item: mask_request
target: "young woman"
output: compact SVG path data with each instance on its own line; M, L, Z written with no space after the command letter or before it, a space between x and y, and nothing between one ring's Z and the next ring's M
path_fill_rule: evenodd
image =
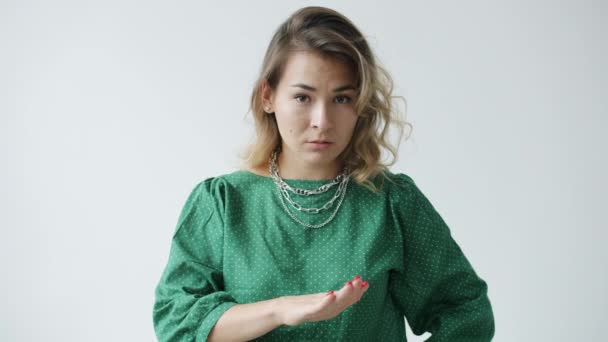
M386 138L387 128L392 125L402 129L405 122L399 120L391 103L392 79L377 63L365 39L352 22L336 11L320 7L307 7L295 12L279 27L268 48L260 75L251 98L251 109L256 125L256 141L245 151L243 169L203 180L194 187L181 212L173 238L168 262L156 289L153 313L154 327L159 341L406 341L404 316L415 334L433 333L429 341L490 341L494 334L494 319L485 281L478 276L450 233L448 226L410 177L403 173L392 173L380 160L383 147L397 157L397 150Z

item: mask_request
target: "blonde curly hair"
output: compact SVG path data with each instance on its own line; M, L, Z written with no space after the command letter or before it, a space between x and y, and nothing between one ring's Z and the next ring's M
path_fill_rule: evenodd
M361 33L349 19L335 10L317 6L303 7L293 13L276 31L267 49L258 78L255 83L250 101L250 111L253 116L256 130L255 141L247 146L240 155L242 169L256 169L266 165L272 152L282 144L275 116L267 114L263 109L262 98L263 85L267 84L272 90L276 89L287 61L291 53L297 51L308 51L339 59L351 67L356 76L358 96L355 104L356 112L359 117L349 144L337 158L351 170L351 179L374 192L380 190L372 180L379 174L388 179L386 172L398 159L398 151L403 135L405 126L409 126L411 134L412 125L399 117L399 112L392 102L395 97L403 100L406 107L407 103L402 96L393 96L393 80L387 71L379 65L366 40ZM388 142L388 130L394 126L398 129L397 145ZM381 161L382 147L392 153L392 160L385 163Z

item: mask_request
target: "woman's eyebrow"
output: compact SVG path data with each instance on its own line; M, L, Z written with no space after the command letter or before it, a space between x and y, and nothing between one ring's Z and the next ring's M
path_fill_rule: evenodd
M316 88L313 87L302 83L299 83L291 85L291 87L297 87L305 89L311 91L316 91ZM345 85L338 87L333 90L334 92L338 92L346 90L356 90L356 88L354 86L350 85Z

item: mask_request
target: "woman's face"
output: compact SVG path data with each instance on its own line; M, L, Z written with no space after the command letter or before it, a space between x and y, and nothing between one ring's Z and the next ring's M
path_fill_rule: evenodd
M358 116L355 110L356 90L355 79L351 69L344 62L312 52L294 52L287 61L282 77L274 92L267 87L263 88L264 104L272 113L274 111L282 141L282 152L289 155L289 160L297 160L299 164L319 166L330 166L335 162L336 158L347 146L351 139ZM319 145L311 142L319 140L330 142L325 145Z

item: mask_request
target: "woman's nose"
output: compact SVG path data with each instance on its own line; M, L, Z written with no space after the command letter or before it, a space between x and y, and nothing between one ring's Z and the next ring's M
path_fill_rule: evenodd
M311 125L313 128L328 129L333 127L333 123L330 115L328 106L321 104L315 110L311 118Z

